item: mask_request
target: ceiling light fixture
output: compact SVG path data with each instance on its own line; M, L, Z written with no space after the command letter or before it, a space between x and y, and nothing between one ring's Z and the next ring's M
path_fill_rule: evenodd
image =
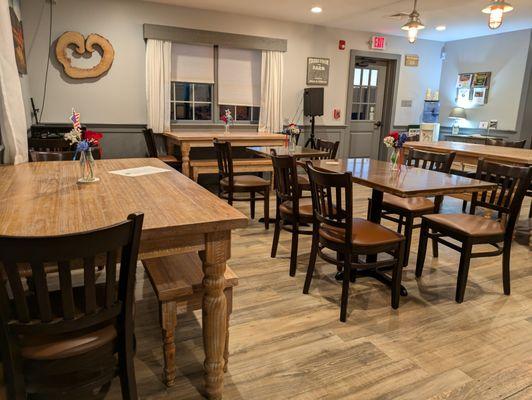
M310 11L313 13L317 14L322 12L322 8L318 6L313 6L315 7L312 7Z
M446 30L446 26L444 25L438 25L440 26L436 26L435 29L438 31L444 31Z
M489 14L489 18L488 25L490 29L498 29L502 25L503 21L503 13L509 12L513 10L513 6L505 1L503 0L497 0L491 2L487 7L482 10L483 13Z
M409 14L407 23L403 25L401 29L408 31L408 41L413 44L417 38L418 31L425 28L425 26L420 19L420 15L417 10L417 0L414 0L414 6L413 11Z

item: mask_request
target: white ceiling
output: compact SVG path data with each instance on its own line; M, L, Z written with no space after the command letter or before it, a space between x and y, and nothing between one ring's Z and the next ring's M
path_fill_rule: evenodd
M250 0L143 0L193 8L222 11L229 10L233 13L271 18L360 31L374 32L405 36L405 32L400 30L402 20L389 18L388 15L399 12L411 12L414 0ZM487 0L418 0L418 10L427 29L420 32L420 38L442 41L448 41L518 30L532 27L532 0L508 0L516 9L505 15L505 19L502 27L494 31L490 30L487 25L487 15L481 13L481 9L490 2ZM324 11L320 14L310 14L310 7L320 5ZM446 25L448 30L441 32L436 31L434 27L441 24Z

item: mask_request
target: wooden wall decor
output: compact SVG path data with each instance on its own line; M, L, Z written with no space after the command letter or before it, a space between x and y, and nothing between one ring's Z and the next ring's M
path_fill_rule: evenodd
M60 36L57 41L55 51L56 57L59 62L63 66L65 74L72 78L78 79L93 78L100 76L109 70L113 62L115 52L110 42L104 37L100 35L92 33L85 38L81 33L77 32L67 31ZM66 55L66 48L71 45L75 45L75 51L82 56L85 52L92 53L95 51L95 45L100 47L102 52L101 59L99 63L91 68L80 68L72 66L72 59Z

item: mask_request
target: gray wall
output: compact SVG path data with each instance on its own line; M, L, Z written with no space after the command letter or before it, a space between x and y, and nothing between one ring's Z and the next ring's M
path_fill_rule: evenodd
M443 64L440 89L441 106L440 121L443 125L453 125L447 117L451 109L455 106L456 86L457 77L459 73L474 72L492 72L488 104L467 110L469 120L460 125L466 128L478 128L479 121L498 120L498 130L513 131L517 130L518 120L532 29L524 30L496 35L449 42L445 44L446 58Z

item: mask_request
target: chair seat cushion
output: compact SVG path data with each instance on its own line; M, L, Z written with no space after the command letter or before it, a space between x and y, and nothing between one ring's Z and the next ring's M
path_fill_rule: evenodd
M500 221L489 219L479 215L461 214L431 214L423 216L423 219L429 221L429 223L435 224L461 233L467 235L475 237L489 237L499 235L504 235L505 231L505 226Z
M385 209L388 207L392 208L401 209L413 212L434 211L434 202L426 198L422 197L404 198L389 194L384 194L383 199L383 208Z
M117 332L114 325L110 324L99 328L77 332L74 334L67 334L48 336L40 336L36 337L28 336L22 338L21 353L22 357L26 359L39 360L50 360L61 359L75 356L89 352L111 342L117 338Z
M299 213L300 217L307 219L312 219L313 215L313 210L312 203L311 199L299 199ZM293 215L293 206L292 201L284 201L279 207L281 214L288 215Z
M359 247L367 247L388 245L394 245L405 239L402 235L383 226L360 218L354 218L352 228L352 245ZM319 234L327 240L338 243L343 243L345 238L345 230L341 228L331 226L326 224L322 224L319 230Z
M160 160L166 163L177 163L178 161L176 157L172 155L162 155L157 157Z
M253 175L238 175L234 176L233 183L235 188L249 188L269 186L270 182L260 177ZM229 178L228 177L221 179L220 183L222 186L229 187Z

